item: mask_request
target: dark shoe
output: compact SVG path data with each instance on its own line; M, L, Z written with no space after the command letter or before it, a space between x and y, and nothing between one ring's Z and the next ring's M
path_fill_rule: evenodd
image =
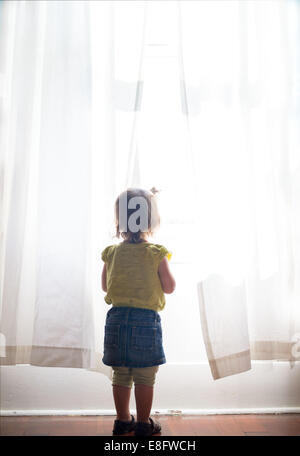
M136 423L133 415L131 415L132 419L131 421L127 421L115 420L114 422L113 435L120 435L132 432L135 429Z
M154 419L149 418L150 422L151 423L137 422L136 421L135 432L135 436L150 436L157 433L160 433L161 429L161 426L159 422L155 421L152 420Z

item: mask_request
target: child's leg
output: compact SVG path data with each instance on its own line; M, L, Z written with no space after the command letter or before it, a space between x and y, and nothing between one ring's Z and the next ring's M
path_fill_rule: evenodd
M117 411L117 415L116 419L122 421L131 421L131 417L129 409L130 396L131 388L129 387L114 385L113 388L113 393L116 411Z
M135 384L135 393L137 416L137 422L143 422L148 423L151 412L153 397L155 378L156 374L158 370L159 366L151 366L153 367L139 368L132 368L133 379Z
M132 379L131 369L127 367L117 367L113 366L113 377L112 381L113 389L113 394L117 415L116 419L122 421L131 421L131 417L129 407L131 389L133 380Z
M152 404L153 400L153 392L154 388L153 386L149 386L142 384L135 384L135 394L137 414L137 422L144 422L149 423L149 417L151 413Z

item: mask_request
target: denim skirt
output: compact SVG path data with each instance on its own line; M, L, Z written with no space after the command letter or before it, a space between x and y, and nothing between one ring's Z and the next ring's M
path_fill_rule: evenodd
M161 322L161 318L157 311L149 309L130 307L112 307L107 313L105 325L104 346L104 353L102 361L105 365L112 366L138 367L138 368L154 366L166 363L166 360L163 347Z

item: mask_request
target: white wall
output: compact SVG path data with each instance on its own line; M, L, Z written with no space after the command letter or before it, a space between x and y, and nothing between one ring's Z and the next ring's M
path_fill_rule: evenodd
M296 363L292 369L287 362L265 361L253 361L251 371L213 381L207 362L196 364L167 364L160 366L154 396L153 411L167 412L171 410L180 410L184 413L220 413L283 412L300 412L300 362ZM29 366L11 366L1 368L1 414L21 413L29 414L66 413L91 414L114 414L114 408L110 380L100 373L74 369L37 367ZM130 399L132 412L135 410L134 393Z

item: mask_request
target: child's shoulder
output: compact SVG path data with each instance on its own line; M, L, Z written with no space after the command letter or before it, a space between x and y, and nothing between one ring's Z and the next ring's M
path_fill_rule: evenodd
M165 256L170 260L172 255L172 254L166 247L161 244L146 242L148 243L143 243L153 256L156 259L160 262ZM101 253L101 259L105 262L109 261L109 260L112 256L118 247L125 245L129 245L125 243L116 243L118 244L113 244L106 247Z
M109 257L115 249L118 244L114 244L107 246L101 253L101 258L104 262L108 260Z
M152 251L157 251L163 249L161 248L166 248L163 245L155 243L149 243L151 242L147 243L149 247L150 248L154 250Z
M169 261L172 255L172 254L164 245L160 244L153 243L149 243L149 247L153 253L157 258L157 259L161 261L166 255Z

